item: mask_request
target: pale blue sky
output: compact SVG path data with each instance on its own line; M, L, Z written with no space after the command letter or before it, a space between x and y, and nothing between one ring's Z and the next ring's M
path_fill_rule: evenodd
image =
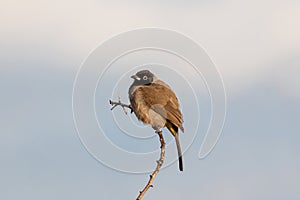
M0 89L1 93L0 104L1 108L0 119L0 199L10 200L25 199L134 199L147 180L148 174L135 175L120 173L104 166L94 159L85 149L78 138L73 121L72 110L72 87L79 66L89 53L103 41L118 33L137 28L153 26L175 30L188 35L204 47L217 65L224 79L228 100L226 124L219 142L210 156L203 160L198 160L198 151L203 137L199 136L189 150L184 155L185 169L184 173L179 173L176 164L161 171L155 181L154 186L146 195L144 199L169 199L246 200L255 199L259 200L300 199L299 185L300 175L299 115L300 111L300 83L299 79L300 25L299 2L295 1L214 1L202 1L190 3L177 1L170 4L158 2L154 3L137 1L131 4L114 1L109 2L91 1L4 1L0 1Z

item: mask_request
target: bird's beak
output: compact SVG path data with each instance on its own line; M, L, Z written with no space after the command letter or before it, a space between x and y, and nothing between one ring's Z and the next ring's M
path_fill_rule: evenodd
M131 78L133 78L135 80L140 80L140 78L136 75L132 75Z

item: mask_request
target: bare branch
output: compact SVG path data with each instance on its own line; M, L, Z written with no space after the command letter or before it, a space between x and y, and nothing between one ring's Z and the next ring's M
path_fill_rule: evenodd
M150 187L153 187L153 182L155 178L159 172L161 167L163 164L165 156L165 142L161 130L155 132L158 134L161 145L160 147L161 149L160 157L158 161L157 159L157 165L154 171L150 176L150 178L148 182L142 191L141 191L136 200L141 200ZM109 102L112 106L111 109L112 111L115 107L120 106L122 107L126 115L127 113L125 109L126 108L127 108L131 109L131 113L133 112L132 107L129 105L121 103L120 96L118 102L116 102L109 100Z
M150 178L147 184L141 192L140 190L140 193L136 200L141 200L144 195L150 187L153 187L153 182L157 174L158 174L161 167L164 161L165 155L165 142L162 133L162 131L156 131L159 137L161 145L161 151L159 160L157 162L157 166L153 173L150 176Z
M120 106L122 107L125 114L127 115L127 110L126 112L125 107L130 109L132 114L133 111L130 105L125 104L121 102L120 97L119 98L118 102L116 102L109 100L110 105L112 105L111 109L112 111L115 107Z

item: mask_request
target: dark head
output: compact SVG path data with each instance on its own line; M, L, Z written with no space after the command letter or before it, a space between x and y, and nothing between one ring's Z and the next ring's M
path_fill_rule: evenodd
M156 78L155 75L148 70L143 70L138 72L134 75L130 77L134 79L134 84L137 85L148 85L152 83Z

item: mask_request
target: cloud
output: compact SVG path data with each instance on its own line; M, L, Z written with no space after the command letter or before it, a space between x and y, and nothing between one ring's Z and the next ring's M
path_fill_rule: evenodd
M1 11L1 28L2 40L8 41L14 48L28 40L32 45L37 44L38 48L49 47L59 51L67 58L78 57L82 59L87 56L90 51L103 41L118 33L138 27L152 26L173 29L186 34L204 46L217 64L225 78L226 84L233 88L249 84L268 68L269 61L284 52L300 50L299 29L300 15L296 8L299 7L299 2L295 1L276 2L272 1L262 1L241 2L236 0L227 2L219 1L209 4L204 1L198 3L184 4L180 1L173 2L172 6L162 3L139 2L132 4L116 1L111 2L81 1L37 1L33 0L24 2L8 1L2 2ZM183 4L185 9L180 8ZM71 67L79 67L75 65Z

